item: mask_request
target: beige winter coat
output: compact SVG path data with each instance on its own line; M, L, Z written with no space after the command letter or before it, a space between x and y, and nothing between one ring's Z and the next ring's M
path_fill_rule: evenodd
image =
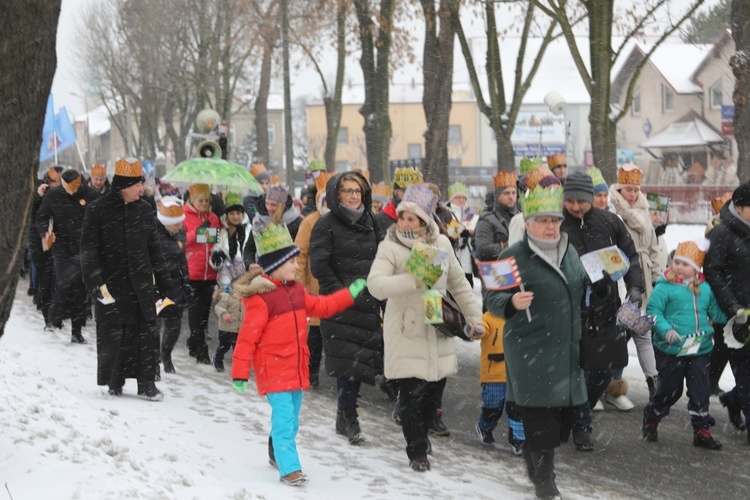
M615 209L616 214L621 217L634 243L640 259L644 282L643 304L644 310L652 289L652 284L658 280L664 270L660 265L658 242L650 216L648 202L645 195L641 192L633 206L630 206L617 189L615 184L609 188L610 201Z
M219 295L219 299L215 306L214 310L219 319L218 328L220 330L230 332L239 332L243 320L244 312L240 298L226 291L222 291ZM230 322L225 322L222 317L226 312L232 316Z
M369 293L378 300L387 300L384 319L384 366L385 376L390 379L417 378L432 382L440 380L457 372L457 361L454 340L436 331L434 327L424 322L424 305L422 294L428 289L403 267L412 249L404 244L413 244L413 239L402 243L397 234L395 223L389 230L387 236L380 244L368 277ZM438 233L437 225L433 221L433 236L426 242L433 243L448 254L449 265L447 270L433 287L444 294L449 289L470 324L481 324L481 310L478 299L474 295L447 237Z

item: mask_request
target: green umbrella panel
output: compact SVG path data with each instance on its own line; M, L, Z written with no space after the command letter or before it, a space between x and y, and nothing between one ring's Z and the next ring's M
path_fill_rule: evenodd
M258 194L263 192L261 186L247 169L240 165L216 158L193 158L180 163L160 179L171 183L202 184L247 189Z

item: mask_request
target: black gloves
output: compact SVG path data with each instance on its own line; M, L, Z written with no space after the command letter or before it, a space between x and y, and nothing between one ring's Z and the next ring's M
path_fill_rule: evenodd
M185 282L187 283L183 283L182 287L183 291L187 297L191 298L194 297L195 293L194 288L190 285L192 284Z
M661 236L665 234L666 229L667 225L665 224L660 224L654 228L656 236Z
M636 303L640 308L642 305L642 291L637 287L631 287L628 292L628 296L627 300Z

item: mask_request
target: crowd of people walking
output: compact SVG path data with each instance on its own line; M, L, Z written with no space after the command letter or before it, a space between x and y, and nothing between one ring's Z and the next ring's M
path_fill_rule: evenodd
M658 427L682 395L686 383L694 446L716 451L722 446L709 430L717 422L708 405L728 361L737 385L718 399L737 429L750 427L750 183L713 203L716 215L706 230L707 240L681 242L671 256L665 251L664 228L641 189L642 171L631 163L619 167L617 181L609 187L597 168L569 173L564 154L546 159L522 160L520 173L499 172L481 210L469 206L466 185L453 182L444 201L437 186L425 183L416 167L397 169L391 186L372 185L366 172L327 173L322 162L312 162L305 202L300 202L259 163L251 168L264 193L213 192L207 184L191 184L182 197L147 188L139 159L118 159L111 182L103 166L93 166L87 180L77 170L51 167L39 184L29 230L30 290L47 330L59 330L68 319L72 343L86 343L82 329L90 318L96 322L97 381L113 398L123 394L126 379L136 378L138 397L154 402L165 397L156 385L163 373L178 374L172 355L182 333L183 313L187 311L186 348L195 361L225 373L226 356L232 351L230 375L234 389L244 393L251 377L272 408L268 447L269 461L285 484L296 486L308 482L295 447L303 391L320 386L321 370L334 379L337 388L336 417L330 428L355 447L367 439L358 413L362 383L380 387L394 403L393 419L402 427L408 464L417 473L431 470L432 437L451 434L442 419L446 379L459 370L454 336L479 341L481 400L474 431L482 445L494 446L498 423L505 412L511 454L522 457L538 498L558 498L554 450L571 438L576 451L595 451L592 414L606 401L622 411L633 409L622 374L628 339L633 340L649 395L640 432L646 442L658 441ZM483 279L480 269L509 263L516 277L505 287ZM594 269L588 256L615 251L625 267ZM448 306L461 312L460 332L437 327L449 321ZM209 353L209 318L216 314L218 347ZM473 291L476 277L481 281L482 299ZM588 350L594 342L600 350L593 358Z

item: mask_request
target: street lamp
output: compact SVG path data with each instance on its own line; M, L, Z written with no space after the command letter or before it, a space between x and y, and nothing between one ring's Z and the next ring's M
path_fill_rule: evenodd
M90 138L89 117L88 102L87 98L78 94L74 92L71 92L70 95L77 98L81 99L83 101L85 110L86 118L86 139L85 162L89 169L91 165L90 156Z

